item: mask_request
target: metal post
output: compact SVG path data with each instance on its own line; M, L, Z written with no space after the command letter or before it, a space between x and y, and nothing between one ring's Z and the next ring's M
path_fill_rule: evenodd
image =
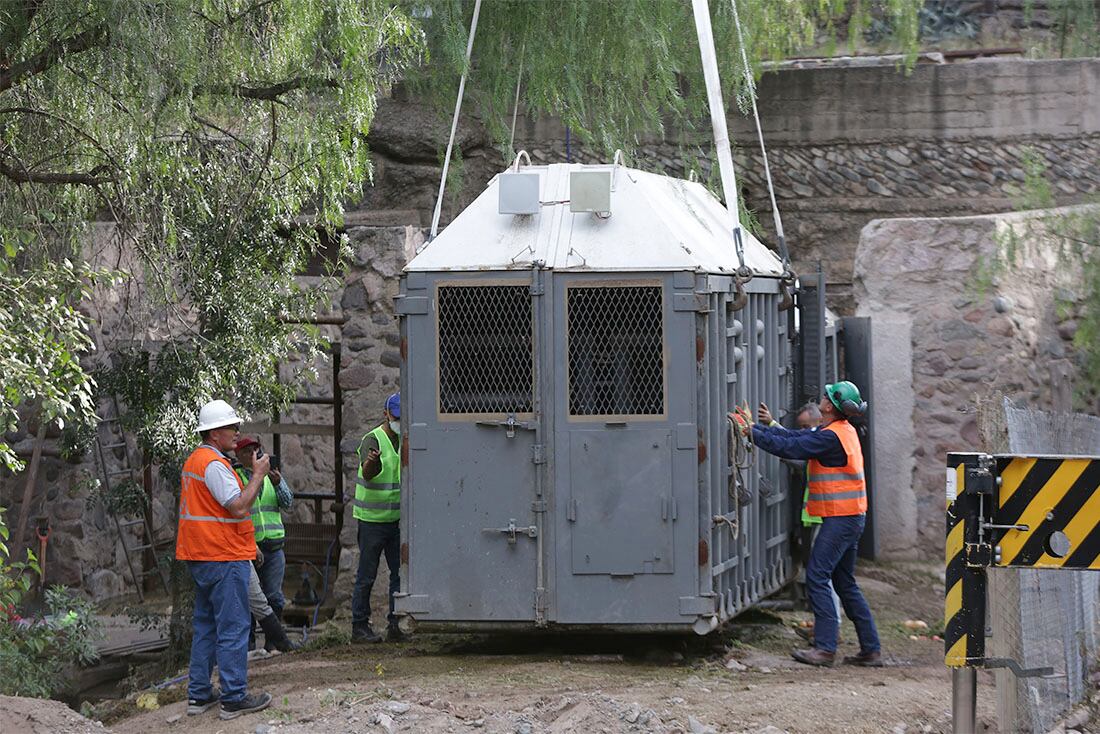
M976 734L976 697L977 669L972 667L952 668L952 734Z

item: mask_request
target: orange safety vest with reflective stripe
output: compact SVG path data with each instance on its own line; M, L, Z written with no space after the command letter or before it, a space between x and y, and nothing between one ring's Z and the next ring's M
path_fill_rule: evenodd
M863 515L867 510L867 498L862 451L856 429L847 421L841 420L819 430L832 432L837 435L847 456L847 464L842 467L825 467L815 458L808 462L808 479L809 495L806 509L809 514L821 517Z
M233 471L228 460L212 448L203 445L193 451L183 466L176 548L177 560L202 561L226 561L253 560L256 556L254 529L250 516L235 518L214 497L205 483L205 471L212 462L221 462L240 485L240 480Z

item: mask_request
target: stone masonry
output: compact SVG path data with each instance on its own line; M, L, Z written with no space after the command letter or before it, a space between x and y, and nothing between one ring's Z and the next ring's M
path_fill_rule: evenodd
M1069 410L1076 366L1072 340L1076 331L1080 264L1061 259L1045 232L1049 222L1067 210L1042 211L955 218L874 220L864 228L855 259L855 292L858 315L872 317L875 391L876 461L877 535L885 555L935 554L943 545L945 460L947 451L979 449L980 443L976 406L980 400L1006 396L1034 408ZM1004 257L1011 236L1019 237L1015 258Z

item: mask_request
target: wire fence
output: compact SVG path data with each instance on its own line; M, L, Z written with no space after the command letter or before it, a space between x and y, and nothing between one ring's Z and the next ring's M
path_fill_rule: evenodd
M1052 667L1056 677L1018 678L1007 670L997 674L998 713L1003 731L1046 732L1087 697L1089 670L1096 664L1100 640L1100 572L1023 569L994 571L991 575L990 596L991 646L995 655L1017 659L1024 668ZM1100 455L1100 419L1076 414L1058 414L1015 408L1006 400L997 421L1003 420L1003 428L993 440L992 450L1019 454Z

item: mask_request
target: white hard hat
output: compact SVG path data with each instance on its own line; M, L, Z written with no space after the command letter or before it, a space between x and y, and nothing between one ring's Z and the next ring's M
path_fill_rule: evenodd
M215 400L208 403L201 408L199 415L199 424L196 431L201 432L231 425L238 424L242 422L232 406L222 400Z

